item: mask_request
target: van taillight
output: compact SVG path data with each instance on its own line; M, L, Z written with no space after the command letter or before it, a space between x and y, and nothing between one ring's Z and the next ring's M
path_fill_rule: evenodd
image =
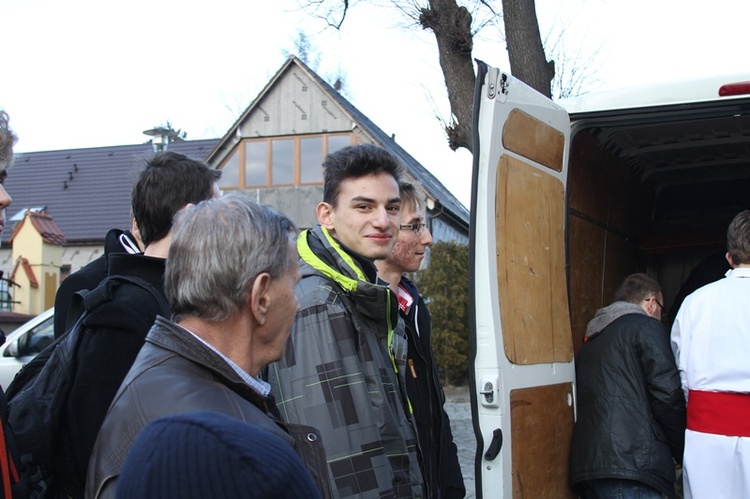
M725 84L720 87L719 92L719 96L728 96L750 94L750 81L745 82L741 82Z

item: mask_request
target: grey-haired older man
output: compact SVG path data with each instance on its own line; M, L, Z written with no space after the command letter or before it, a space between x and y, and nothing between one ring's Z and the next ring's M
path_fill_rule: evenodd
M253 202L243 194L233 194L190 206L178 214L167 262L164 286L173 319L158 317L112 404L98 437L89 467L86 498L113 497L122 464L136 436L149 422L167 415L199 410L207 410L224 413L280 436L298 452L321 488L328 486L324 453L319 433L311 427L285 427L270 416L269 386L257 377L267 364L281 358L298 306L294 291L299 275L295 245L296 228L286 216Z

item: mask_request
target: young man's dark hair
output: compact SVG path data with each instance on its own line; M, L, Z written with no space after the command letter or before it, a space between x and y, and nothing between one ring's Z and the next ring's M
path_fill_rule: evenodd
M750 263L750 210L746 210L736 215L729 226L727 233L727 244L728 252L732 260L735 265L746 264Z
M205 163L171 151L166 151L155 155L145 161L131 192L131 211L136 219L143 246L138 248L136 239L130 232L117 229L111 229L105 237L104 254L68 277L62 282L56 293L54 331L55 339L64 334L69 326L68 317L74 295L77 291L95 288L109 273L109 256L118 253L139 253L149 244L162 239L169 233L175 213L187 204L199 202L214 196L214 184L221 177L221 171L211 169Z
M398 183L402 172L402 167L396 158L384 149L371 144L361 144L353 146L349 146L328 155L323 162L324 172L324 188L323 201L335 206L337 202L343 180L382 173L387 173L393 176Z
M144 247L165 237L171 229L173 218L176 212L187 204L194 204L212 197L215 182L221 177L221 171L212 169L202 162L172 151L166 151L157 154L147 161L133 188L131 198L132 212L137 224Z

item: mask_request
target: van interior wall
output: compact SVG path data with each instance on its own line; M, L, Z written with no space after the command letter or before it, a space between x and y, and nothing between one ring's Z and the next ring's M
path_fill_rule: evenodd
M634 272L645 271L649 261L639 252L639 238L648 228L654 197L653 191L641 183L635 173L623 162L600 146L594 137L587 133L578 133L572 145L568 179L568 260L571 319L574 349L577 354L583 342L586 326L596 310L610 303L616 288L624 277Z

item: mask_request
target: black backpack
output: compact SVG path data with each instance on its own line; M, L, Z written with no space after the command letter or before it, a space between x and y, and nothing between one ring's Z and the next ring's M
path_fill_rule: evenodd
M8 421L8 406L5 394L0 387L0 483L0 499L29 499L46 497L46 486L41 478L38 467L24 465L19 456L14 435Z
M21 459L28 469L37 471L35 488L39 490L46 488L46 493L35 497L77 497L79 491L82 498L85 477L73 478L79 475L73 459L72 438L68 433L65 421L67 402L76 374L78 353L86 328L83 321L99 306L113 299L113 289L123 283L129 283L149 291L158 303L163 313L168 313L169 308L160 292L143 279L127 276L109 276L93 290L80 291L75 294L68 321L76 320L73 326L21 369L9 386L6 393L9 407L9 419ZM62 492L60 485L64 480L69 484Z

